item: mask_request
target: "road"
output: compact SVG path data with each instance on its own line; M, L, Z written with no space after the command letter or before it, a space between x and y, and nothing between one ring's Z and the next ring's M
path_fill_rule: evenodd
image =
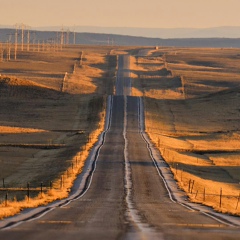
M129 67L130 63L130 59L129 56L125 55L120 55L118 58L118 68L120 69L117 73L116 88L115 95L120 96L118 95L130 96L131 94L131 83Z
M152 156L153 150L149 147L150 143L144 131L144 123L143 104L140 98L131 96L131 82L129 68L129 56L119 56L118 73L115 96L109 97L109 107L110 117L109 126L106 127L102 142L98 148L98 153L95 157L96 165L88 190L76 200L53 208L38 218L31 217L26 221L12 225L8 228L0 230L0 240L22 239L27 240L74 239L165 239L169 240L176 239L239 239L239 227L230 226L224 221L212 218L202 212L178 203L171 198L162 178L160 170L156 167L157 163Z

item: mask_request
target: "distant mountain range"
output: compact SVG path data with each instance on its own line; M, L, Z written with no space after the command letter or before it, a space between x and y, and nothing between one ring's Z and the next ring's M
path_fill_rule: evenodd
M223 27L203 28L138 28L116 27L112 27L78 26L68 26L70 27L62 26L51 26L47 27L32 27L31 30L48 31L60 31L62 28L77 32L95 33L112 34L122 35L137 36L144 37L169 39L170 38L240 38L240 27L227 26ZM0 28L15 28L12 26L1 26L0 24Z
M86 29L82 28L82 32L75 26L75 44L94 45L111 45L134 46L165 46L188 47L215 47L224 48L235 47L240 48L240 35L235 34L235 38L230 38L230 31L233 37L233 30L227 28L229 32L229 37L184 37L178 37L184 32L179 29L175 33L177 37L173 38L159 37L160 38L152 37L147 37L131 36L135 34L133 33L126 35L126 31L122 29L122 34L104 33L88 33L87 30L92 30L88 28ZM60 42L61 34L61 28L56 27L56 31L54 27L51 29L50 27L47 31L44 27L44 29L30 30L30 43L36 42L35 43L49 42L49 43L58 38L58 42ZM13 44L15 41L15 29L11 28L0 28L0 42L5 42L9 41ZM73 29L69 28L70 31L68 35L68 44L74 44L74 38ZM24 42L27 43L27 30L24 33ZM19 29L18 34L19 32L18 42L21 43L21 32ZM189 36L190 32L185 32L185 35ZM66 39L67 33L65 32L64 38ZM115 31L119 31L121 30L116 28ZM108 28L109 32L113 32L112 31ZM91 29L95 32L97 30ZM98 30L101 32L99 27ZM170 35L170 31L168 28L169 33ZM143 33L141 34L138 35L144 35ZM225 33L226 35L227 29ZM240 26L239 31L240 33Z
M138 28L116 27L105 27L83 26L72 26L70 27L64 27L64 29L70 29L71 31L91 33L99 33L112 34L123 35L136 36L156 38L240 38L240 27L225 27L203 28ZM62 26L54 26L52 27L39 27L33 29L44 31L58 31L62 29Z

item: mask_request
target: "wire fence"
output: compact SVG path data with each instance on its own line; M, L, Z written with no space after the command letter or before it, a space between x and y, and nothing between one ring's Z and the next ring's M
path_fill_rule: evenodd
M179 183L180 187L186 192L191 199L197 202L205 204L210 205L219 209L226 208L230 209L233 211L237 211L239 210L240 200L240 191L234 190L236 191L230 191L233 193L229 194L224 193L224 189L225 188L212 185L205 185L190 177L189 178L190 174L185 173L182 168L178 168L178 164L174 164L170 165L170 168L175 178ZM225 192L229 193L229 190L225 190Z
M30 183L31 182L26 182L25 186L13 186L5 182L5 180L3 177L0 186L0 206L5 207L9 205L7 204L11 201L21 201L25 200L29 201L30 199L38 196L42 197L44 193L45 194L48 194L50 190L59 190L57 191L65 190L68 185L69 181L70 181L76 177L76 176L79 172L81 168L81 164L82 160L81 157L75 157L75 160L71 162L71 164L67 170L60 175L58 180L54 181L45 181ZM68 189L69 193L70 189Z

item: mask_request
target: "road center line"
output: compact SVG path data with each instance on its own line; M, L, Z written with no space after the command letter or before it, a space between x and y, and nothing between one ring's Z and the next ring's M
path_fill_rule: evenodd
M131 165L129 160L128 157L128 149L127 128L127 96L124 96L124 123L123 136L125 141L124 150L124 155L125 173L124 186L126 194L125 198L127 205L127 209L126 213L127 219L130 223L132 225L134 232L131 234L129 234L129 239L152 239L152 237L154 237L156 233L154 229L152 228L147 224L142 222L140 216L139 211L136 209L132 200L133 199L132 188L133 184L132 179ZM158 234L158 239L162 239L163 238L159 238L159 232Z

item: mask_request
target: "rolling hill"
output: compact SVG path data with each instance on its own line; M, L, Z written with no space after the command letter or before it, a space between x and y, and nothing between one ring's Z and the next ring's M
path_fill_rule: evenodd
M76 32L76 44L91 45L106 45L129 46L165 46L188 47L218 47L223 48L240 47L240 38L160 38L140 37L136 36L124 35L101 33ZM30 33L31 38L30 41L36 43L39 41L51 42L55 39L59 38L57 39L60 41L61 32L53 31L35 31L31 30ZM5 42L9 41L14 43L15 29L7 28L2 28L0 31L0 42ZM73 33L69 31L69 44L73 44ZM27 40L27 34L25 30L25 43ZM20 37L18 37L18 41L21 41ZM19 34L20 36L20 29Z

